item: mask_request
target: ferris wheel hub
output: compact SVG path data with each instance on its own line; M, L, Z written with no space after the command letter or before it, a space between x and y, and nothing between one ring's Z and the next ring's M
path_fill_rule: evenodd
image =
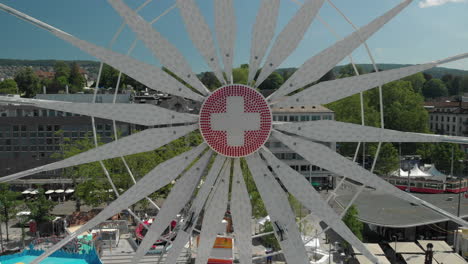
M233 84L224 86L218 89L209 96L205 101L200 112L200 130L204 139L211 148L216 152L222 155L230 157L242 157L250 155L259 149L266 141L270 134L272 126L272 116L270 108L264 97L256 90L248 86L240 84Z

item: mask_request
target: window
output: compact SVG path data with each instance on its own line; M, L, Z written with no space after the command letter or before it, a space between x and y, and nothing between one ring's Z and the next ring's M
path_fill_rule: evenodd
M66 115L68 117L72 116L72 113L67 112Z
M274 142L273 145L273 147L278 148L280 148L282 146L281 142Z
M444 122L444 116L441 116L441 121Z
M452 120L452 122L456 122L456 117L453 117Z
M47 115L47 110L41 110L41 113L43 117L46 117Z
M437 115L435 118L435 119L437 122L439 118L438 117Z
M320 116L316 116L314 115L310 117L311 119L311 121L320 120Z
M454 131L456 131L456 126L454 125L452 125L452 131L456 132Z
M60 125L55 125L54 128L55 131L59 131L61 129Z
M27 129L26 125L21 125L21 131L27 131Z
M433 120L433 116L431 114L430 118L431 122Z
M275 114L273 117L273 121L277 121L277 116Z
M110 131L111 129L111 125L110 124L106 124L105 126L105 130Z
M44 131L44 126L42 125L38 125L38 131Z
M49 110L49 116L51 117L55 117L56 115L56 111L54 110Z
M310 117L308 116L301 116L301 121L310 121Z
M22 109L17 109L16 112L16 116L18 117L22 117L23 116L22 111Z
M15 125L14 127L13 125L13 131L19 131L19 126Z
M301 165L301 170L302 172L306 172L309 171L309 166L307 165Z
M295 122L299 121L299 117L297 116L290 116L289 119L290 122Z

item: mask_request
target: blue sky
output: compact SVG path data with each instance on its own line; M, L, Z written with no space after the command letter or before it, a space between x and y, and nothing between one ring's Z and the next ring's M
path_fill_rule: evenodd
M468 0L415 0L412 4L372 37L368 43L378 63L407 63L411 64L428 62L468 51ZM86 0L74 1L52 0L0 0L0 3L8 5L78 37L102 46L107 46L114 33L123 21L105 0ZM60 59L73 60L94 58L53 36L47 32L8 14L0 11L0 58L29 59ZM178 10L174 9L153 26L183 52L195 72L207 71L208 67L192 44L185 30ZM260 0L234 0L236 11L238 32L236 42L235 66L249 62L250 35ZM319 21L315 20L297 49L280 67L298 67L308 58L335 42L336 39ZM400 2L400 0L334 0L333 2L358 26L363 26ZM326 2L318 14L340 35L345 36L354 30ZM146 19L151 20L173 5L175 0L155 0L139 13ZM290 0L282 0L277 28L277 34L297 10L299 6ZM127 26L112 49L125 53L135 36ZM160 65L153 57L140 41L132 56L148 63ZM196 0L213 30L213 0ZM367 63L371 62L362 47L352 53L358 63ZM468 59L463 61L449 64L444 66L468 70ZM127 4L134 8L141 4L144 0L126 0Z

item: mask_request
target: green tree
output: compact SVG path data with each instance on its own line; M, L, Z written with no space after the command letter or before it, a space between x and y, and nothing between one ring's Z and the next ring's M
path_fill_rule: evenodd
M234 83L243 84L247 84L249 68L234 68L233 71L233 81Z
M3 81L0 81L0 94L16 94L18 93L18 89L17 84L14 79L7 79Z
M23 68L17 72L14 79L18 86L20 93L24 95L26 97L32 97L36 95L40 90L39 79L37 75L33 72L32 68L28 67L24 67L26 68Z
M362 232L364 228L363 224L358 218L359 213L355 205L352 205L348 210L343 218L343 221L350 230L355 234L358 239L363 240L363 236Z
M22 201L17 199L22 195L18 192L11 191L9 185L5 183L0 183L0 208L1 222L5 223L6 229L6 240L9 241L9 221L16 216L18 206L20 205Z
M423 89L423 93L424 97L429 98L434 98L448 95L448 90L444 82L439 79L429 79L424 85Z
M421 144L417 151L417 154L420 155L425 162L435 164L436 168L441 171L449 175L451 171L452 151L453 148L454 154L453 161L454 169L454 173L462 170L463 164L458 161L465 159L465 153L460 149L458 145L454 144L446 143L435 143L430 144Z
M212 91L220 87L221 85L221 84L214 74L213 72L202 72L200 78L201 76L201 81L208 89Z
M63 76L64 77L67 79L70 77L70 68L68 64L62 61L57 61L54 66L54 71L55 73L54 78L56 79Z
M461 91L466 92L468 92L468 76L465 76L460 79L460 81L459 86Z
M462 86L462 82L463 78L462 76L454 76L451 83L449 93L451 95L460 95L465 91ZM467 92L468 90L468 85L466 88Z
M259 86L258 88L261 90L275 90L279 88L284 82L283 78L279 73L275 72L274 72L268 76Z
M409 81L411 84L414 92L420 94L422 94L422 92L424 84L426 81L423 74L421 73L416 73L416 74L403 78L404 81Z
M82 91L84 86L85 86L86 81L83 75L81 74L79 65L75 62L73 62L71 66L70 74L68 80L68 81L70 85L70 92L74 93Z
M38 225L42 223L44 223L53 220L53 216L50 213L56 204L56 202L47 199L43 189L39 189L39 194L35 195L34 199L27 201L26 204L30 211L31 212L30 219L34 220Z
M425 133L429 132L428 125L428 112L423 108L424 99L420 94L416 93L412 87L410 82L404 81L394 81L383 86L383 90L384 118L386 128L402 131L420 132ZM373 108L378 109L379 98L378 91L379 90L375 89L370 92L370 102L373 102Z
M399 160L400 160L397 148L396 148L390 143L383 143L381 147L377 161L375 167L375 172L380 175L387 175L392 172L399 168ZM376 144L371 144L368 149L369 153L371 154L372 158L375 158L376 151L377 147Z
M338 73L338 77L341 78L349 77L351 76L355 76L356 74L356 73L352 64L347 64L339 69ZM364 74L365 72L365 71L361 66L357 65L355 65L357 70L358 70L359 74Z

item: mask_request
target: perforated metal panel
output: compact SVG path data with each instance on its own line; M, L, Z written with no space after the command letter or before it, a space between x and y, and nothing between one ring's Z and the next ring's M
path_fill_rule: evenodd
M380 193L386 193L415 204L422 204L427 203L422 200L408 193L402 191L393 185L384 180L380 177L361 167L355 163L340 155L323 145L302 139L298 137L291 137L274 130L272 133L273 137L278 139L284 144L300 155L305 159L311 163L327 170L354 180L374 188ZM445 216L462 225L467 225L467 222L439 208L437 211ZM433 204L426 207L436 208Z
M205 100L202 96L193 92L188 88L165 72L158 68L144 63L134 59L128 56L117 53L76 38L66 33L59 31L51 31L53 34L79 48L85 52L95 57L121 71L131 77L146 85L153 90L162 91L171 94L199 101Z
M239 253L239 259L241 264L252 264L252 237L251 224L252 208L249 194L246 187L240 165L240 161L237 157L234 161L233 175L230 206L232 216L235 238L237 248Z
M266 160L288 191L290 193L302 204L322 220L329 226L339 235L345 240L351 244L356 248L371 261L378 264L378 260L341 220L339 216L335 212L321 197L305 177L294 170L288 165L276 158L270 151L263 147L260 152Z
M199 9L193 0L176 0L176 3L180 11L182 17L185 24L185 27L194 45L199 50L201 54L204 58L207 63L213 71L215 75L221 83L225 84L226 82L222 74L217 55L211 31Z
M294 264L302 264L310 262L303 244L299 230L296 223L295 215L291 208L286 194L282 189L271 173L260 158L258 153L256 153L246 158L249 168L251 172L257 188L260 194L271 219L271 223L274 229L276 238L280 244L287 263Z
M31 263L37 264L43 260L75 238L79 235L111 217L122 210L129 207L140 200L163 187L178 177L186 167L190 163L196 159L208 146L204 143L199 146L178 156L160 164L152 170L118 198L105 208L100 213L77 230L69 235L53 246ZM180 166L181 164L185 164L186 166Z
M262 0L261 3L252 32L251 49L250 53L249 68L248 83L252 82L262 61L266 51L270 44L275 32L276 23L280 4L280 0Z
M303 37L323 3L325 0L306 0L299 10L280 33L273 45L259 76L256 81L256 87L258 87L274 70L278 68L281 63L294 51Z
M198 125L191 125L187 126L148 129L143 131L120 139L76 155L69 158L32 169L24 171L0 178L0 183L17 179L40 172L58 169L98 161L149 151L162 146L198 128Z
M437 66L437 63L430 63L380 72L372 73L324 82L321 82L298 93L284 98L272 107L285 107L311 105L318 105L330 103L349 96L372 89L379 86L414 74Z
M170 224L175 219L177 215L188 202L200 180L202 175L206 168L213 153L211 150L203 155L176 183L172 188L161 209L156 216L155 222L151 225L139 246L132 260L132 263L138 263Z
M57 101L30 99L0 96L0 101L29 105L77 114L91 116L106 119L114 120L127 123L144 125L149 126L167 124L173 124L194 123L198 121L198 116L196 115L184 113L180 113L164 108L153 105L145 104L133 104L121 103L117 104L105 103L101 103L97 104L93 103L77 103Z
M209 94L209 92L192 71L188 63L185 59L181 52L166 39L147 22L142 18L139 15L120 0L107 0L114 8L125 20L130 27L144 43L153 53L158 58L162 64L198 91L205 95Z
M222 59L224 66L224 71L230 83L232 76L232 66L234 55L234 49L236 37L236 22L234 9L232 0L215 0L214 3L215 10L214 14L215 20L215 25L216 35L219 47L220 55Z
M405 0L394 8L365 26L361 28L345 38L337 42L332 46L324 50L315 56L307 60L275 93L271 95L269 99L273 101L319 79L360 45L378 30L407 6L413 0Z
M189 211L186 216L186 219L182 222L180 227L177 233L177 237L173 242L170 250L166 258L166 263L175 263L182 250L187 243L191 236L193 230L198 220L201 211L209 195L214 187L215 180L217 179L226 158L218 154L207 176L205 181L201 187Z
M203 264L207 263L209 257L215 241L219 227L226 212L228 200L229 186L231 166L231 159L227 159L224 165L219 179L216 183L213 195L210 202L209 200L205 207L205 213L203 219L202 228L200 236L200 240L197 252L197 257L194 264Z
M329 120L317 120L317 121L290 123L282 123L274 124L275 129L309 138L317 141L328 142L447 142L464 144L468 143L468 138L464 137L451 136L404 132L393 130L366 126Z

